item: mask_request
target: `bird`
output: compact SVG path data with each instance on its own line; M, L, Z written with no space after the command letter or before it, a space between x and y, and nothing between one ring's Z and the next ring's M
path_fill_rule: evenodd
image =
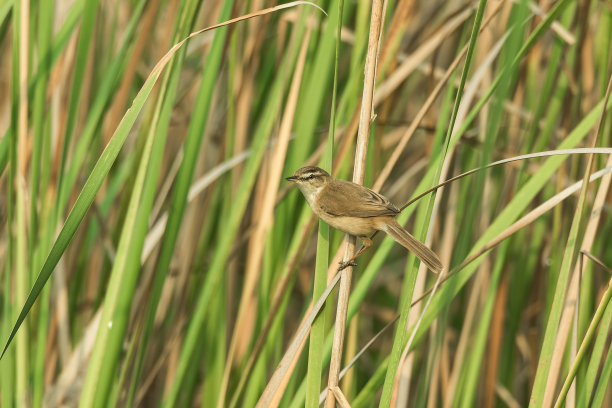
M295 183L316 215L330 226L343 232L361 238L364 247L348 261L341 264L341 269L353 263L354 259L373 244L369 236L377 231L385 232L397 242L410 251L433 272L440 273L444 267L437 254L414 237L399 224L396 219L400 212L398 208L382 195L364 186L348 181L334 178L327 171L315 166L306 166L297 170L294 175L286 178L287 181Z

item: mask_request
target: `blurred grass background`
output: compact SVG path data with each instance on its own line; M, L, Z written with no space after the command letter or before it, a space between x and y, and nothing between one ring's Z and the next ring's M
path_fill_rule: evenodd
M365 1L344 1L341 16L338 0L315 1L328 15L309 5L298 5L196 35L166 59L163 55L194 31L273 6L277 2L226 0L0 0L0 343L3 347L21 313L25 319L0 362L0 406L255 406L312 302L315 262L333 277L344 236L334 229L317 245L317 223L301 195L282 180L303 165L322 163L340 178L351 179L372 5ZM518 220L586 175L587 156L573 155L533 159L490 169L454 183L437 193L435 203L426 197L405 209L399 220L437 252L452 271L423 314L423 302L409 306L434 284L436 277L418 268L414 258L390 239L378 237L355 267L343 358L346 363L399 313L400 318L368 347L339 383L351 406L552 406L576 363L576 381L559 403L579 407L612 405L610 336L609 271L578 253L581 247L610 268L612 261L609 174L555 206L546 209L489 252L458 271L453 269ZM371 125L364 181L400 205L441 180L503 158L553 149L612 145L611 103L604 98L611 73L612 9L611 1L385 1ZM315 406L326 384L335 309L334 291L318 319L317 338L297 356L277 392L279 406ZM593 172L612 165L606 154L594 157ZM332 107L335 118L334 141L329 134ZM601 112L606 120L598 133L596 127Z

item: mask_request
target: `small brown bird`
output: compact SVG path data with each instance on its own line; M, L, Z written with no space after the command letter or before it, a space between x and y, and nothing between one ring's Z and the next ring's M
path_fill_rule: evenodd
M294 175L285 179L296 184L303 194L314 213L329 225L341 231L361 238L365 249L356 254L351 261L355 259L361 252L372 245L372 240L367 236L377 231L383 231L414 254L432 271L438 273L442 271L443 266L438 256L398 224L395 218L400 212L387 198L363 186L347 181L334 178L321 168L314 166L305 166L296 171Z

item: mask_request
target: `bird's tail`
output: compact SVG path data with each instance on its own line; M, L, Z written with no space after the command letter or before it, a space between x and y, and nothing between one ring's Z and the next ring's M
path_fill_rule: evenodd
M410 251L431 270L436 273L440 273L443 269L443 265L436 253L422 243L404 229L394 220L386 223L383 230L395 240Z

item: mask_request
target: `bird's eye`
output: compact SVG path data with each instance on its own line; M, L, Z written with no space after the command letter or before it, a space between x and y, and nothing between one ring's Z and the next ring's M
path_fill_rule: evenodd
M309 180L314 178L315 176L312 174L308 176L307 179L309 179Z

